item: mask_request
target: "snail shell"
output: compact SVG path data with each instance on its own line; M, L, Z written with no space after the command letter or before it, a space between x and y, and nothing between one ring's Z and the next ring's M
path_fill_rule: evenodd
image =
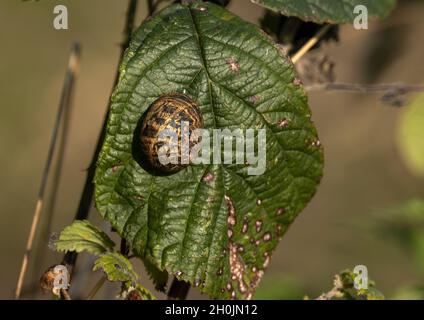
M203 119L199 108L195 102L185 95L176 93L161 96L149 106L141 123L140 132L140 145L143 157L151 168L162 173L169 174L177 172L188 166L189 163L182 164L181 153L181 122L189 122L188 130L189 138L193 130L203 128ZM164 146L164 141L160 139L160 134L165 130L171 130L178 138L178 153L178 163L162 164L159 158L159 149ZM191 151L192 145L191 138L189 145Z

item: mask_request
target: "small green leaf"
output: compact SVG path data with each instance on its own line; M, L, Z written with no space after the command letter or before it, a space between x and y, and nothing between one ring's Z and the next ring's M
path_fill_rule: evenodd
M56 250L65 252L72 251L81 252L86 251L96 255L100 255L108 251L112 250L115 245L113 241L102 231L86 220L76 220L69 226L64 229L60 234L59 239L55 243Z
M410 171L420 177L424 177L424 94L420 94L410 106L406 107L399 126L397 138L399 151L406 165Z
M127 241L134 253L182 280L189 282L215 298L251 298L281 237L314 194L322 176L323 164L323 151L312 121L305 91L296 77L293 65L283 51L257 27L242 20L225 9L207 2L197 1L188 5L174 4L143 23L135 33L121 65L120 80L113 94L107 133L98 162L95 181L96 187L95 199L98 210ZM186 94L197 103L202 113L206 129L264 129L266 133L266 172L256 177L248 174L249 164L231 165L217 164L190 166L173 175L167 176L155 175L144 170L137 160L134 149L138 140L137 125L150 104L162 95L176 92Z
M133 266L129 259L117 252L109 252L102 255L96 260L94 264L93 271L99 270L103 271L106 275L109 281L129 282L134 283L137 281L138 277L137 273L134 271Z
M309 21L317 23L331 23L335 24L344 23L351 23L359 15L354 13L355 7L359 5L365 5L368 9L369 18L384 18L392 11L396 4L396 0L251 0L252 2L260 5L286 16L295 16L305 21Z

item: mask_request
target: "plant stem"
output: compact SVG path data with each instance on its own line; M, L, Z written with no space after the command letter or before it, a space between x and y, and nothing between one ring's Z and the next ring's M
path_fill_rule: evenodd
M190 288L190 284L184 281L180 281L175 276L174 278L169 291L167 295L168 300L185 300L188 294Z
M156 5L154 4L154 0L147 0L148 10L148 15L151 16L152 16L156 9Z
M76 77L80 59L80 45L77 43L72 47L67 70L55 122L51 137L46 163L43 171L42 178L39 188L36 206L33 214L33 218L29 234L27 241L26 248L23 258L20 272L15 292L15 299L19 299L22 292L23 285L28 268L29 261L29 257L33 247L36 232L38 228L42 210L44 205L44 201L45 193L50 171L54 156L60 125L64 115L70 107L74 81Z
M332 26L328 24L324 26L316 33L316 35L309 40L302 48L293 55L291 59L293 63L294 64L295 64L311 49L315 46L318 42L328 31L331 27Z
M98 139L95 151L88 169L83 191L80 200L79 206L76 214L73 220L82 220L87 218L91 207L94 190L94 186L93 182L95 174L96 164L106 133L107 121L109 114L110 104L109 104L104 117L101 133ZM126 48L128 47L134 26L136 12L137 8L138 0L129 0L124 29L124 40L121 45L120 62L121 62L123 56ZM63 259L62 264L69 265L69 272L72 273L75 266L78 254L75 252L67 252ZM114 86L115 87L119 79L119 68L117 68L117 72L115 77Z
M369 85L349 83L328 83L324 84L317 84L305 86L306 91L320 91L324 90L331 91L346 91L353 92L368 93L386 91L395 90L403 93L416 92L424 92L424 86L420 85L416 85L398 84L369 84Z
M102 276L90 292L86 299L87 300L92 300L104 284L107 278L106 276Z
M35 249L34 260L34 266L39 266L43 264L45 253L45 246L49 241L51 234L51 228L55 211L57 197L61 180L63 164L65 156L65 152L67 144L69 132L70 120L72 109L73 90L72 89L67 98L69 100L68 104L68 108L65 109L63 116L61 134L60 140L57 149L57 154L56 165L52 179L49 198L46 202L45 208L45 216L44 221L46 221L46 225L41 227L39 243ZM33 281L32 286L36 287L30 290L38 289L38 274L39 270L35 270L37 277L37 281ZM33 274L31 278L35 278Z

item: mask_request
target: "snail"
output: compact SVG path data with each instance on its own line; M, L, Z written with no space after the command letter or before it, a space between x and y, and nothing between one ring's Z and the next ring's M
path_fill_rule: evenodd
M170 174L178 172L190 164L191 158L185 161L181 151L183 138L182 137L183 125L186 125L185 133L188 128L188 145L191 151L193 144L190 137L193 130L203 128L203 120L202 115L198 106L191 98L185 95L176 93L161 96L150 105L141 121L139 143L143 158L149 167L162 174ZM166 163L159 157L165 151L167 158L173 157L174 161L170 163ZM173 138L163 139L164 134L172 133ZM172 142L176 148L164 148L164 146Z

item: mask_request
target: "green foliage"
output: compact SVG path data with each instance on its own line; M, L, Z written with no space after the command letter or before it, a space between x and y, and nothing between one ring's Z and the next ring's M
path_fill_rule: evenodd
M374 18L385 18L396 5L396 0L252 0L252 2L263 6L273 11L278 12L286 16L295 16L305 21L309 21L317 23L332 23L336 24L353 22L357 14L354 13L354 8L358 5L365 5L368 9L369 17Z
M394 240L415 257L417 263L424 274L424 200L420 199L413 199L403 204L388 208L375 215L374 220L371 224L372 232L377 232L386 238Z
M357 276L353 271L349 270L345 270L335 276L333 289L330 291L321 295L317 300L384 300L384 295L379 291L375 287L375 283L369 279L368 284L368 289L355 289L354 285L354 281Z
M199 1L188 5L174 4L142 24L134 35L120 67L120 80L113 94L107 133L97 166L95 199L98 210L128 243L136 254L157 267L197 286L214 298L250 298L266 268L279 239L313 195L322 176L323 154L307 103L307 97L295 75L293 65L281 49L257 27L242 20L223 8ZM224 128L264 128L267 134L267 166L265 174L251 177L247 173L248 165L211 165L191 166L171 176L156 176L144 170L137 162L134 151L137 124L149 105L160 96L172 92L185 93L199 104L207 129Z
M420 94L412 104L408 107L406 107L399 126L397 138L400 153L405 163L410 171L418 176L424 177L424 98L424 94Z
M147 289L137 282L139 277L129 259L120 253L113 251L115 245L111 239L102 231L93 225L89 221L85 221L76 220L62 231L58 239L55 243L56 249L63 252L74 251L79 252L86 251L97 256L97 260L94 262L93 271L101 270L106 276L109 281L113 281L123 282L121 296L127 299L127 296L150 300L155 298Z
M129 282L134 283L138 280L138 276L134 270L131 262L126 257L119 253L115 252L109 252L102 255L96 260L94 264L93 271L99 270L103 271L106 275L109 281Z
M96 255L101 255L108 251L112 250L115 245L113 241L102 231L86 220L77 220L63 230L60 234L59 239L55 241L55 247L57 251L74 251L79 252L86 251Z

